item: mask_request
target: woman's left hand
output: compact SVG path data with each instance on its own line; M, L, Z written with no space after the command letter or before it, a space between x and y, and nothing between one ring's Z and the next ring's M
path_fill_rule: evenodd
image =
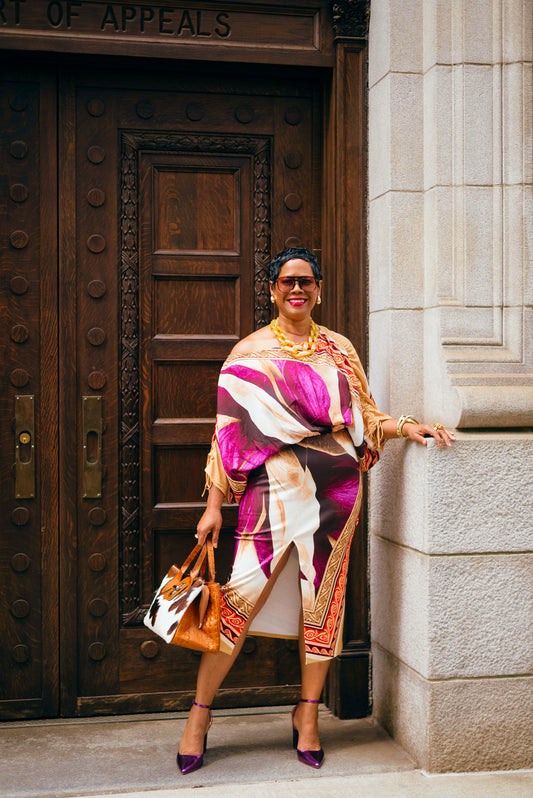
M432 425L428 424L415 424L407 422L403 426L403 433L410 439L425 446L427 445L427 437L434 437L439 447L442 447L443 443L449 447L456 438L454 433L446 429L443 425L436 423Z

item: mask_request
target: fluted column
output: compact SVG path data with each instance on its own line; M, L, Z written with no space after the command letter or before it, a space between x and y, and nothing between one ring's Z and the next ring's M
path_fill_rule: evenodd
M452 451L391 440L378 467L372 470L370 496L372 641L374 714L424 768L431 771L522 768L532 767L533 669L533 530L530 505L533 480L532 169L532 6L530 0L372 0L369 51L369 215L370 381L379 406L396 415L409 412L430 422L438 420L461 428Z

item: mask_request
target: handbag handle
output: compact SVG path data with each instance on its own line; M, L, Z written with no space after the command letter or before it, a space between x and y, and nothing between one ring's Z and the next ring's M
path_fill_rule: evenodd
M204 545L207 549L208 561L208 565L209 575L210 581L215 581L215 566L214 549L213 544L211 539L207 539Z
M191 576L194 578L198 575L206 555L205 547L197 543L182 565L177 570L180 576L183 576L188 569L191 568ZM197 559L192 568L191 564L196 557Z
M194 574L196 577L199 573L203 579L206 580L206 562L209 580L210 581L215 582L215 569L214 548L211 540L207 539L202 547L202 551L195 565ZM191 570L191 576L193 573Z
M205 559L207 553L209 576L212 582L215 578L215 568L214 553L212 541L208 538L203 545L197 543L178 571L181 577L186 572L195 558L197 557L196 561L191 569L191 577L196 578L201 571L205 574Z

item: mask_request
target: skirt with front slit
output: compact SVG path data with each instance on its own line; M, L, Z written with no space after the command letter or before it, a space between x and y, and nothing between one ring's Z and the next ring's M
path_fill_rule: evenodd
M341 650L347 574L350 546L358 519L361 501L360 469L354 445L347 429L334 432L326 432L282 449L249 473L246 488L240 501L235 550L230 580L222 589L221 618L221 650L230 653L263 593L271 591L264 605L254 617L249 629L250 633L289 638L298 637L300 618L303 613L306 661L330 659ZM293 549L284 568L272 586L272 574L289 547Z

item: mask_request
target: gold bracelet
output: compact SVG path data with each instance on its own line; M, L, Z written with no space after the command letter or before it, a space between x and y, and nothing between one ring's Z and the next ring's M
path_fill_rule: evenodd
M402 438L407 438L408 436L403 433L403 427L405 423L410 423L417 424L419 423L415 418L410 415L402 415L398 420L396 429L397 437Z

